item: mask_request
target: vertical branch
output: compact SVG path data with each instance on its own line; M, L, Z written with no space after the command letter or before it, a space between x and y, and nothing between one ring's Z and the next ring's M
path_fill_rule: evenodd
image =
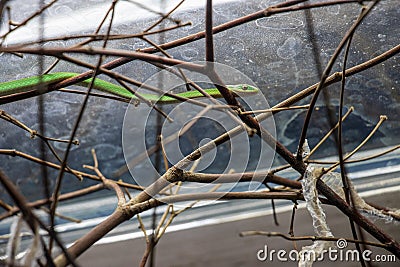
M322 71L322 67L319 55L319 50L318 45L316 41L315 33L313 25L312 11L308 9L305 10L308 31L309 35L312 45L315 64L318 72L319 77L323 77ZM330 127L334 128L334 118L335 116L333 108L331 104L329 94L327 90L323 90L323 98L324 102L327 112L327 116L329 123ZM343 185L347 203L351 206L348 196L348 185L344 168L344 164L341 164L341 169ZM344 74L347 57L347 54L350 46L353 33L350 33L348 38L344 61L343 72ZM337 146L339 156L343 161L343 157L341 144L341 140L339 141L337 135L334 135L334 139ZM353 238L357 240L358 238L355 225L352 219L349 217L349 222ZM342 116L339 116L338 125L339 135L341 134ZM357 250L361 254L362 252L360 246L357 242L355 245ZM364 259L360 259L361 266L365 267L366 265ZM339 108L339 113L342 115L343 100ZM344 83L340 95L342 100L344 88ZM353 211L357 212L355 206ZM361 14L363 13L364 9L362 9ZM345 78L343 76L342 82Z
M36 232L36 228L38 225L45 229L49 234L57 243L61 249L65 258L74 266L78 266L77 265L74 260L67 251L63 245L60 239L55 235L54 231L47 229L43 223L38 219L29 206L27 201L23 195L19 192L17 188L4 173L0 169L0 182L11 197L22 213L24 219L27 223L31 231L34 233ZM47 248L44 239L40 237L41 242L43 251L47 260L48 260L47 264L50 266L55 266L49 250Z
M39 131L45 136L45 119L44 100L44 96L40 95L38 99L38 113ZM48 179L48 173L47 166L41 164L41 176L42 180L44 197L50 200L50 187ZM43 13L40 13L39 18L39 34L38 32L39 40L39 49L43 49L44 30L45 16ZM40 144L39 142L40 157L43 161L47 161L47 157L45 152L46 144L44 140L41 140ZM42 80L42 75L44 68L44 56L39 56L39 67L38 71L39 79ZM44 1L40 0L40 8L42 9L45 5ZM48 203L48 208L50 208L51 203ZM51 222L51 217L50 220Z
M63 176L64 175L70 150L81 121L89 99L91 91L92 91L95 79L99 71L99 69L103 61L103 56L100 56L95 70L94 70L92 78L90 84L80 110L76 121L72 131L64 156L63 160L61 164L61 168L57 178L55 188L53 194L53 200L50 211L51 219L51 228L54 229L54 223L55 213L57 206L58 200L58 196L60 193ZM107 47L108 37L111 30L114 17L115 6L118 0L114 0L110 8L112 11L111 15L110 22L107 32L106 37L103 44L103 48ZM53 241L50 239L50 243Z
M214 54L213 35L213 30L212 32L213 26L213 19L212 12L213 14L212 5L212 0L207 0L205 17L205 31L206 51L206 60L208 65L208 62L214 62ZM211 64L211 65L207 67L213 67L213 64Z
M358 19L357 19L346 33L344 37L339 44L331 58L322 75L319 83L311 100L309 109L306 116L301 134L299 141L296 157L300 162L302 159L303 145L307 136L307 132L313 110L318 98L319 94L324 87L329 74L331 71L336 60L343 48L349 38L355 31L364 19L379 1L380 0L375 0L362 12Z
M352 207L354 212L358 214L358 211L354 205L354 199L353 192L349 189L349 185L346 168L344 162L344 157L342 133L342 121L343 117L344 97L345 84L346 78L344 74L342 77L341 84L339 106L339 112L338 129L337 138L335 138L337 145L341 177L342 179L343 189L346 201ZM351 34L348 41L345 51L344 55L342 73L343 74L345 73L349 51L350 50L353 34ZM356 231L356 227L352 219L349 218L350 225L352 233L354 239L359 239ZM362 230L358 224L357 229L360 235L364 251L366 249L366 245L364 243L365 239ZM371 266L370 262L366 262L362 258L360 262L362 266L367 266L365 265ZM362 252L360 244L356 243L355 245L358 252L360 253Z
M244 110L233 94L227 89L225 84L219 76L215 71L213 62L214 62L213 32L212 21L212 0L207 0L206 9L205 29L206 49L206 58L207 62L205 67L207 75L215 85L229 105L233 106L233 109L237 111L242 111ZM246 114L242 114L239 112L239 116L241 120L251 128L256 130L257 134L281 155L289 163L297 170L303 173L305 169L304 164L299 164L300 161L295 158L281 143L274 139L274 138L267 130L260 126L256 119Z
M151 267L155 266L156 249L157 239L157 233L156 229L157 225L157 207L154 207L152 212L151 223L152 232L148 239L148 242L146 242L146 249L140 266L144 266L149 258L149 266ZM162 146L162 127L163 123L162 116L157 112L156 121L156 127L155 143L157 150L155 156L155 165L156 173L161 173L161 163L163 151ZM166 23L162 23L171 13L183 3L182 0L176 7L164 16L152 26L159 25L163 29ZM163 88L164 83L163 78L164 76L162 72L158 80L158 88ZM159 43L163 43L166 35L162 32L159 36ZM170 55L157 45L153 44L157 48L165 55L168 57ZM165 9L165 1L160 0L160 9L163 10ZM145 40L151 43L145 36L143 40ZM145 33L152 28L151 27L144 31ZM154 181L156 181L158 177L153 177ZM183 76L182 70L178 69ZM160 105L159 109L162 111L162 107ZM164 170L167 171L167 169Z

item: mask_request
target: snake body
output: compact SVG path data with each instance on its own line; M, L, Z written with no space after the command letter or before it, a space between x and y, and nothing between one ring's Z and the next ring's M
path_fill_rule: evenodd
M40 76L36 76L0 83L0 96L5 96L27 92L37 88L39 85L43 86L47 86L78 75L78 73L66 72L58 72L56 73L47 74ZM137 99L139 98L123 87L100 79L96 78L92 88L103 92L127 99ZM172 103L177 101L176 98L166 95L160 96L156 94L146 93L140 93L140 96L151 102L166 103ZM236 85L229 85L226 87L233 92L242 95L253 94L258 92L257 88L253 86L245 84L240 84ZM203 94L196 90L191 91L175 94L178 96L191 99L194 98L203 97ZM213 97L222 97L219 91L216 87L203 90ZM76 84L77 85L86 87L91 83L92 78L88 79Z

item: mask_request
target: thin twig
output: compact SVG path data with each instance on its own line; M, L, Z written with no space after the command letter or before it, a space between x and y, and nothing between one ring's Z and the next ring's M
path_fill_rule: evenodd
M330 59L328 64L325 68L320 81L315 91L310 103L310 108L309 108L304 122L302 131L300 136L299 141L298 147L296 155L298 160L302 160L302 154L303 145L305 141L309 124L311 119L311 116L318 98L320 92L324 89L326 85L326 81L331 70L337 58L345 45L349 39L364 19L370 12L373 8L380 0L375 0L366 8L352 25L346 33Z
M365 244L369 245L383 248L387 248L388 246L389 245L375 242L357 240L344 238L331 237L311 236L291 236L278 232L274 232L254 231L247 231L239 233L239 236L244 237L251 236L255 236L259 235L266 236L270 237L277 236L281 237L287 240L296 241L308 240L315 241L319 240L330 241L336 241L344 239L348 242L352 243Z

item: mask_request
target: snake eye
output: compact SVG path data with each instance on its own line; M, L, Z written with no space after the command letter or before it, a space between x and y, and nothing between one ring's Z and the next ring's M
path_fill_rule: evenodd
M247 85L243 85L242 89L245 90L249 89L248 88L248 86Z

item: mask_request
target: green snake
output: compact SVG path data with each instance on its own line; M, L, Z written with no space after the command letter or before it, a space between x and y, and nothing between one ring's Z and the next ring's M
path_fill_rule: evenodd
M0 83L0 96L7 96L15 94L27 92L38 86L38 85L47 86L78 75L78 73L66 72L58 72L56 73L47 74L40 76L36 76ZM94 83L93 88L102 92L127 99L134 99L138 100L139 98L125 88L103 80L96 78ZM146 93L140 93L140 96L151 102L164 104L165 103L172 103L177 102L177 99L173 97L165 95L161 96L156 94ZM227 88L239 95L244 95L257 93L259 90L253 86L245 84L239 84L237 85L228 85ZM194 90L192 91L188 91L176 94L177 96L192 99L204 96L199 91ZM211 88L203 90L211 96L216 98L221 97L220 91L216 88ZM87 87L93 78L88 79L76 84L77 85Z

